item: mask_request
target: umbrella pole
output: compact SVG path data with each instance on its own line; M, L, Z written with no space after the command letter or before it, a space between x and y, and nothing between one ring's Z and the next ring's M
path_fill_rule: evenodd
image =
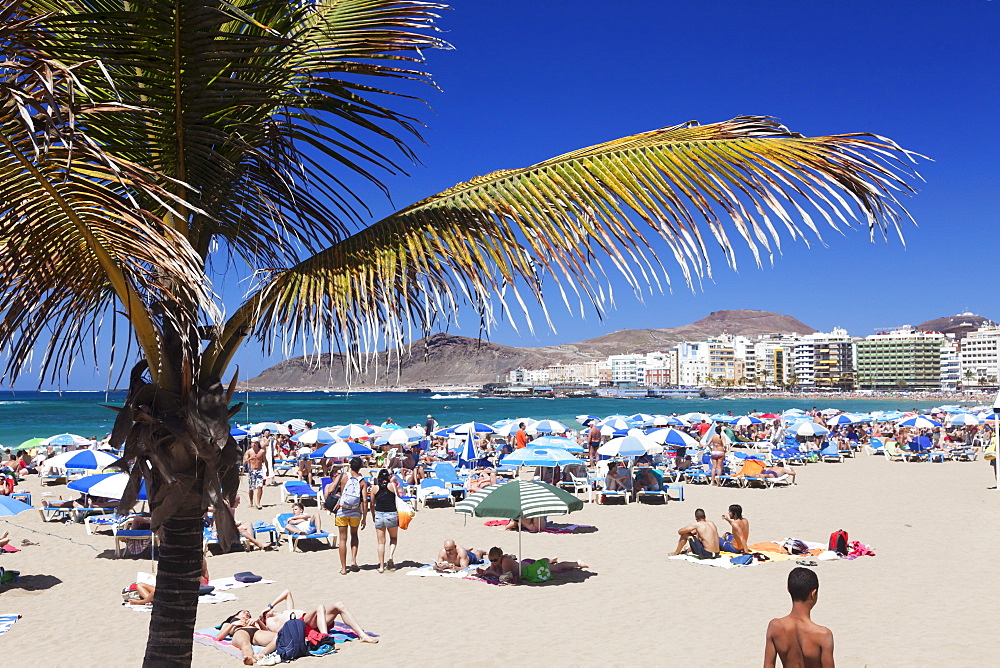
M523 525L521 522L520 516L516 520L518 524L518 569L520 573L520 565L522 557L522 541Z

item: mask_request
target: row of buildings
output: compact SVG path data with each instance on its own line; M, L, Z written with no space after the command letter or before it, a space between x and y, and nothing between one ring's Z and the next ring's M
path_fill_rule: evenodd
M839 327L828 333L799 334L771 334L755 337L724 335L700 341L682 342L665 351L612 355L605 359L569 364L556 363L541 369L515 369L508 373L507 382L513 385L536 385L585 384L595 387L645 388L694 387L795 388L803 390L877 390L881 391L918 390L997 389L1000 372L1000 326L990 324L959 338L951 334L921 331L909 326L861 338L852 336Z

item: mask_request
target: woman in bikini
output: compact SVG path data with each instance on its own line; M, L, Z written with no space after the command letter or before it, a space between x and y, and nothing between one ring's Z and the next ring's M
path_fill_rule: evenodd
M709 441L711 471L710 472L710 483L716 486L721 475L726 452L726 446L722 434L722 426L717 424L715 432Z
M239 649L243 655L243 664L248 665L254 665L258 660L276 649L277 633L265 628L261 622L253 620L249 610L241 610L227 619L221 626L216 640L220 641L230 638L233 646ZM264 650L255 654L253 650L255 644L264 647Z

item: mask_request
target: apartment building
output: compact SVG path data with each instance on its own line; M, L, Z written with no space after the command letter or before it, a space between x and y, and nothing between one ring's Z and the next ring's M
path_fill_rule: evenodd
M859 388L879 390L935 390L941 386L941 347L945 340L945 335L934 332L921 332L909 326L869 336L855 343L856 367L856 383Z

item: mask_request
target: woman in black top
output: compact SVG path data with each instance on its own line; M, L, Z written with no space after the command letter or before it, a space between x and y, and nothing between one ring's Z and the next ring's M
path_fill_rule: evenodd
M372 513L378 543L379 573L384 572L386 567L385 550L386 532L388 532L390 541L388 564L389 569L394 569L393 555L397 546L398 524L397 500L399 493L399 487L387 469L380 469L375 484L369 487L370 500L369 507Z

